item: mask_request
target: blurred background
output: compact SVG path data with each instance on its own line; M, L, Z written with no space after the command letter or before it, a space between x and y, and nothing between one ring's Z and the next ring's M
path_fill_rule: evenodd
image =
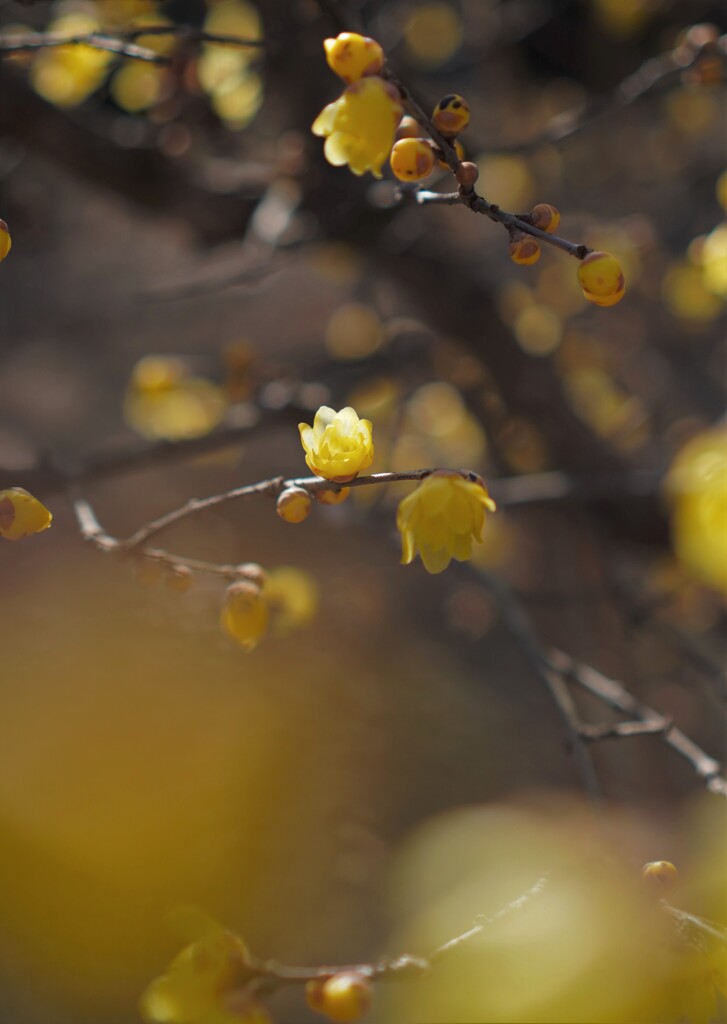
M0 1021L17 1024L137 1021L139 992L184 943L169 920L178 905L195 905L243 935L255 953L291 963L338 963L427 950L508 901L565 857L561 839L588 830L580 778L556 708L493 595L490 574L505 582L532 619L540 639L618 679L718 759L724 752L725 501L724 300L727 293L727 157L724 136L724 50L686 32L700 21L726 28L722 4L690 0L454 0L317 3L312 0L88 0L1 0L0 41L32 32L80 34L178 23L190 31L136 40L172 59L163 67L80 46L0 54L0 210L14 243L0 270L0 487L26 486L53 510L53 529L0 553ZM408 488L363 489L297 527L277 519L270 501L227 504L164 535L168 550L208 560L294 567L295 611L249 655L219 630L220 580L199 575L182 595L82 543L71 499L87 498L110 533L120 537L187 500L280 474L306 473L296 427L322 404L353 407L373 421L377 470L451 465L483 473L497 498L500 478L523 478L488 521L473 563L431 578L419 564L400 567L394 505ZM512 264L503 228L462 209L402 203L389 173L379 182L328 166L308 126L341 87L324 62L322 43L342 21L377 39L428 112L445 93L463 93L473 114L462 140L486 199L516 213L546 201L562 211L561 235L616 254L626 271L627 298L611 310L584 302L570 257L549 248L532 268ZM678 863L688 881L684 908L725 922L723 802L658 738L638 736L590 746L607 807L595 847L612 848L624 878L662 856ZM418 933L413 909L439 897L467 849L482 849L487 882ZM504 1002L457 1007L458 1019L539 1020L538 1010ZM277 1021L312 1021L298 991L271 1000ZM381 1003L379 1021L426 1020L426 1007ZM236 49L198 42L201 29L266 42ZM710 491L710 528L678 494ZM553 1019L584 1020L582 1005L544 1001ZM591 723L615 720L601 703L579 699L580 714ZM551 483L578 480L577 496L553 497ZM449 192L454 179L442 169L427 185ZM454 1020L430 992L431 1020ZM149 385L150 365L171 381L161 392ZM719 473L700 477L705 450Z

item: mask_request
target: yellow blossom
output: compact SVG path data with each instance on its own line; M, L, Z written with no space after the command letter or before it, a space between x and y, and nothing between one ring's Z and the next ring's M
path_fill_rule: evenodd
M374 40L356 33L343 32L334 39L330 38L324 41L327 61L331 69L349 84L367 75L376 74L382 69L384 62L384 54L380 45Z
M220 617L220 623L223 629L247 651L253 650L267 630L269 618L269 606L267 601L262 595L259 587L251 581L240 581L229 586L226 591Z
M247 951L242 941L236 936L215 925L208 933L182 950L169 966L166 972L152 982L142 996L140 1007L144 1019L155 1024L239 1024L246 1019L242 1014L234 1012L226 1000L227 995L234 992L244 978Z
M324 151L327 161L335 166L348 165L354 174L361 175L370 170L378 178L382 177L382 166L389 156L393 145L395 129L403 113L402 107L392 96L392 89L380 77L373 76L363 78L347 87L338 100L326 106L313 123L312 130L314 134L326 138Z
M684 565L696 576L713 587L727 593L727 430L723 425L698 434L679 452L667 476L666 487L673 503L672 529L676 554Z
M37 499L23 488L15 487L5 490L0 490L0 537L9 540L17 540L45 530L51 525L52 515L48 509Z
M360 419L353 408L347 407L338 412L323 405L315 415L313 427L303 423L299 424L301 442L306 453L306 464L316 475L332 481L342 483L352 480L361 471L372 464L374 453L371 421Z
M461 561L470 559L473 539L480 540L486 510L492 511L496 508L482 481L466 479L457 472L437 471L424 479L418 487L400 503L397 515L397 526L402 536L402 564L409 564L418 552L427 572L438 573L446 569L452 558Z

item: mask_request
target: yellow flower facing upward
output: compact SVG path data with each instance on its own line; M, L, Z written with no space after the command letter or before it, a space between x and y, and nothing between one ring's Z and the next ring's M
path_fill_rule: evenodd
M244 975L247 953L244 943L236 936L216 925L201 938L184 948L171 963L165 972L151 983L142 996L140 1007L144 1019L155 1024L240 1024L245 1018L231 1009L225 997L239 987Z
M397 514L397 526L402 536L402 564L409 564L418 553L427 571L436 574L446 569L452 558L463 562L471 557L473 539L480 541L486 511L494 511L495 505L482 481L466 479L457 472L441 470L431 474L409 495L400 503Z
M371 465L374 455L371 421L360 418L352 407L346 407L338 412L323 405L315 415L313 427L303 423L299 424L301 442L306 454L306 463L314 474L334 482L345 483L355 478L357 474Z
M326 138L324 151L326 159L334 166L348 165L351 171L359 176L370 170L378 178L382 178L382 166L389 156L393 145L395 129L403 113L403 108L396 98L396 91L378 76L364 77L347 87L338 100L326 106L312 125L313 134Z
M52 515L48 509L37 499L25 489L17 487L4 490L0 490L0 537L9 540L18 540L47 529L51 525Z

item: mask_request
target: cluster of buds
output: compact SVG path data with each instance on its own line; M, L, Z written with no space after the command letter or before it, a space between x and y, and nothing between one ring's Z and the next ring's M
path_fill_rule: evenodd
M403 118L397 130L397 140L392 150L390 164L396 179L405 182L417 182L423 180L438 166L448 169L449 165L440 147L428 138L421 137L422 129L415 118L408 116ZM431 121L439 133L455 150L459 163L455 174L460 185L471 190L478 176L476 165L465 161L465 151L457 136L466 128L470 120L470 109L466 100L458 94L449 94L439 101L432 114Z
M520 265L532 265L539 260L541 253L540 245L537 239L523 231L514 228L509 231L510 236L509 253L513 262ZM522 219L542 231L549 233L554 233L560 223L560 213L554 206L544 203L539 203L526 215Z

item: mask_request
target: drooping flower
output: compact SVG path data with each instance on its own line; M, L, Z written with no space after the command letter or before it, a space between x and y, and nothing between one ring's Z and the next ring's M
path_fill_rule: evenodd
M371 465L374 454L371 421L360 419L353 408L347 407L337 412L328 406L321 406L316 413L313 426L303 423L299 424L301 442L306 454L306 463L314 474L334 482L344 483L354 479L359 472Z
M243 580L230 585L225 592L220 618L221 627L247 651L252 651L266 633L269 619L269 606L267 601L262 595L260 587L248 580Z
M42 531L50 527L53 516L49 510L36 498L25 489L17 487L0 491L0 537L9 540L18 540Z
M347 165L354 174L361 175L370 170L378 178L382 178L382 166L389 156L393 145L395 129L403 113L403 108L396 98L396 91L378 76L364 77L347 87L338 99L324 108L311 126L313 133L326 139L324 151L327 161L335 166Z
M431 474L409 495L400 503L397 515L397 526L402 536L402 564L409 564L418 553L427 571L436 574L446 569L452 558L462 562L470 558L473 540L480 540L486 510L494 511L495 505L482 481L467 479L457 472L442 470Z
M155 1024L240 1024L246 1017L230 1009L225 996L233 992L243 978L247 955L244 943L236 936L216 925L204 936L184 948L175 958L164 973L153 981L142 995L140 1006L144 1019Z

